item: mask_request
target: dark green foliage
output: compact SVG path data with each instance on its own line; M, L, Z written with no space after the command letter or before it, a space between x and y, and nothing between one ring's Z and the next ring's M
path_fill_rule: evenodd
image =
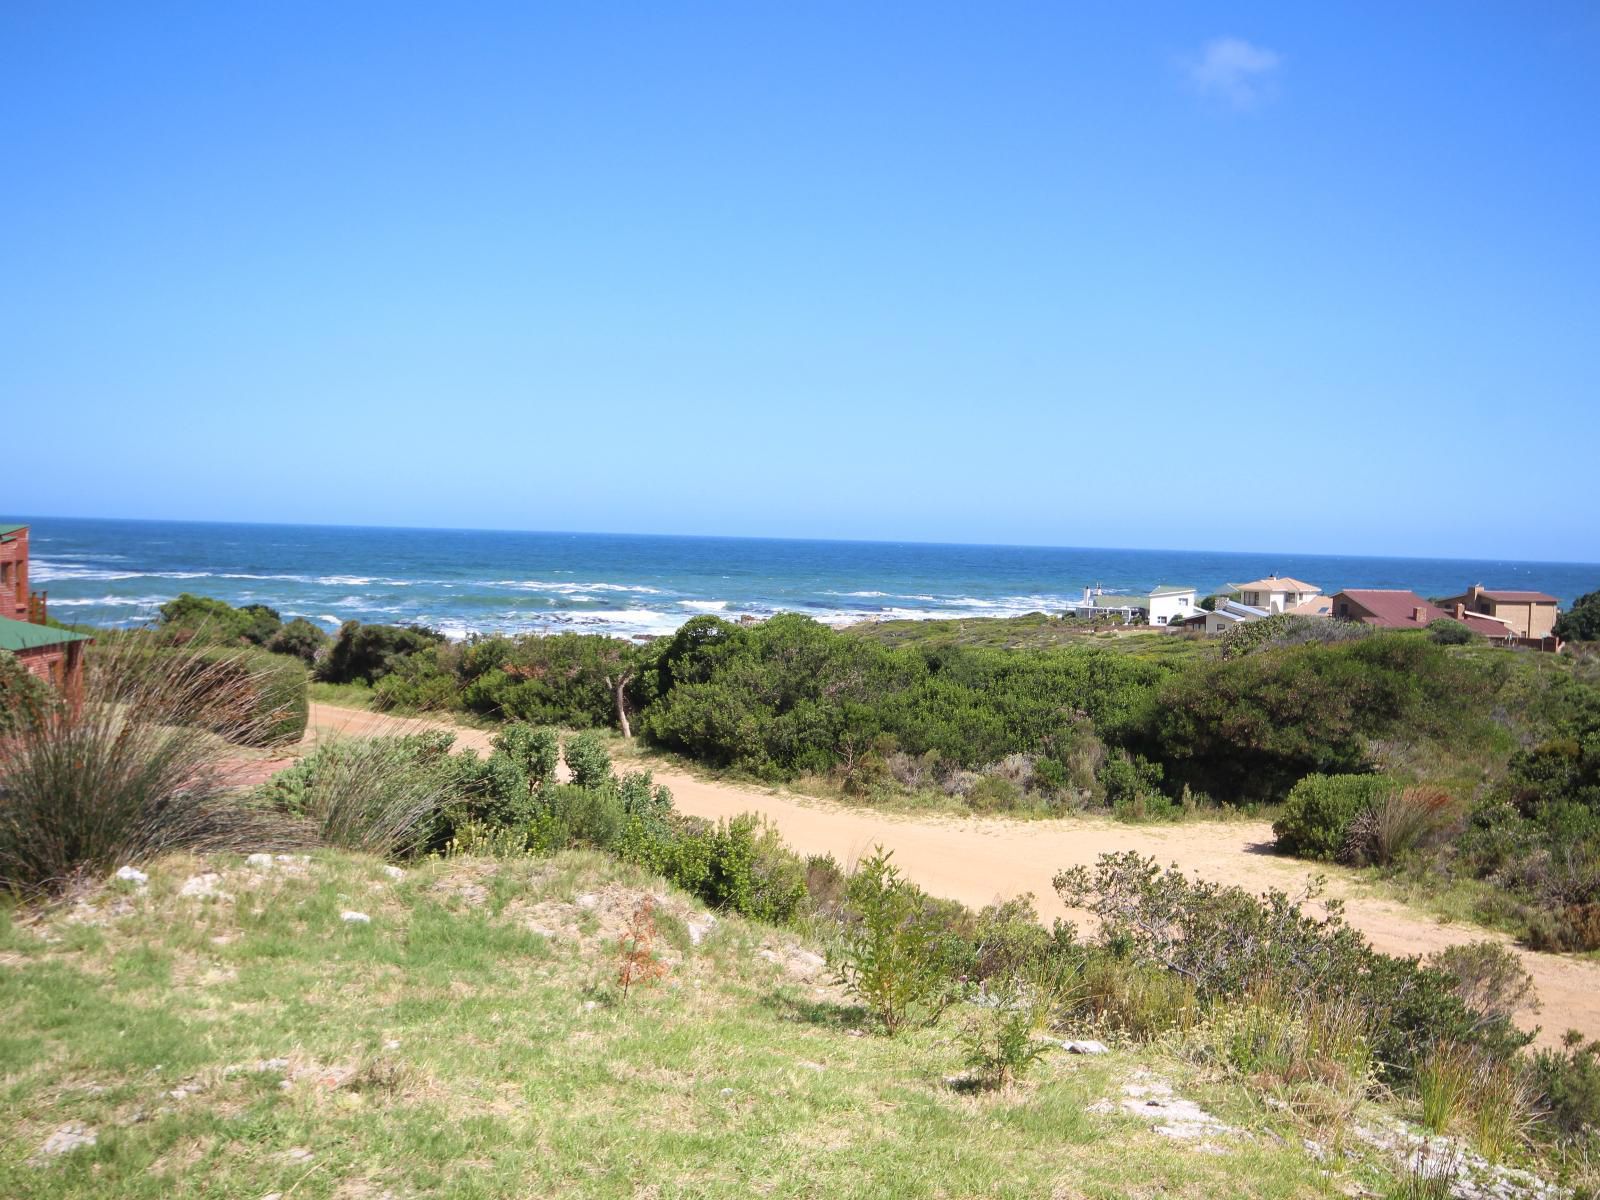
M1150 762L1141 755L1130 756L1124 751L1107 756L1099 769L1099 778L1107 802L1121 820L1139 820L1172 816L1174 805L1160 790L1164 772L1161 764Z
M603 737L593 733L582 733L570 737L563 749L563 757L571 776L572 782L580 787L596 788L611 778L611 762L609 752Z
M1379 775L1334 775L1312 774L1295 784L1273 826L1278 851L1300 857L1332 862L1340 859L1346 848L1352 825L1363 810L1395 789L1394 781Z
M1562 1133L1571 1137L1600 1127L1600 1041L1587 1041L1578 1030L1568 1032L1563 1050L1541 1050L1534 1057L1533 1080L1540 1093L1549 1122Z
M548 728L538 728L522 723L517 723L508 726L492 740L494 749L507 755L519 765L531 786L540 787L554 779L559 756L559 737L555 730Z
M160 609L160 621L163 629L205 641L226 644L246 643L264 647L276 636L282 625L279 612L263 605L253 604L236 609L222 600L183 593L177 598L162 605Z
M555 636L485 639L463 657L462 672L466 679L461 702L471 711L537 724L556 724L581 728L604 728L616 725L616 687L619 680L631 677L639 651L628 643L605 637L565 633Z
M1248 802L1282 799L1300 778L1310 773L1351 774L1371 769L1374 738L1472 737L1473 726L1489 727L1483 676L1451 658L1443 649L1414 634L1377 634L1339 645L1307 645L1260 651L1226 662L1199 662L1162 686L1146 738L1152 755L1164 761L1168 789L1183 783L1211 794Z
M889 736L900 752L913 756L931 754L954 767L976 768L1022 751L1051 752L1051 742L1083 717L1092 721L1102 737L1112 737L1136 723L1163 669L1088 647L1023 653L952 646L891 648L839 633L802 616L786 614L750 628L698 617L658 646L654 663L641 680L642 728L655 742L717 765L738 767L771 779L832 770Z
M374 686L373 695L374 706L381 711L399 710L421 712L444 710L456 706L459 698L458 680L442 663L446 646L420 649L394 657Z
M1600 641L1600 590L1581 595L1570 609L1558 615L1554 628L1555 636L1567 641Z
M266 648L274 653L297 657L309 665L314 663L317 657L331 643L328 635L316 625L304 618L297 617L283 625L266 644Z
M364 682L373 685L391 671L408 655L431 651L445 639L435 631L416 626L366 625L348 620L340 628L329 650L317 665L317 677L325 682L336 683Z
M1475 640L1475 634L1463 623L1450 618L1437 618L1428 625L1427 629L1430 639L1439 645L1465 645Z
M53 689L28 671L10 651L0 651L0 738L35 727L56 708L58 699Z

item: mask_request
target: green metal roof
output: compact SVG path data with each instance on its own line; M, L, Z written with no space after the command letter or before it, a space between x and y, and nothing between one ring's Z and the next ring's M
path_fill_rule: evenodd
M1150 596L1156 596L1191 593L1198 590L1192 587L1170 586L1159 586L1151 591Z
M0 617L0 649L14 652L76 641L94 640L89 635Z
M0 541L12 540L12 535L29 527L27 525L19 524L9 524L7 525L0 525Z

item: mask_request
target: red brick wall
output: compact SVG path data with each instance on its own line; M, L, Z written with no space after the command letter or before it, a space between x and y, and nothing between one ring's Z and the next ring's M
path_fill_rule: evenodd
M65 647L58 645L21 650L16 652L17 659L31 674L46 682L55 682L52 678L52 665L56 663L55 670L59 673L65 671Z
M29 596L28 565L28 530L23 528L11 540L0 542L0 564L9 564L9 573L12 577L0 594L0 616L26 621L29 615L28 602Z

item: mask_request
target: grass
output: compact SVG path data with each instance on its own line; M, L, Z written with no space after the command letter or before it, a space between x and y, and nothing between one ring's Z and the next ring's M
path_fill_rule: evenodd
M845 632L888 645L969 646L1003 649L1035 649L1068 646L1091 646L1163 661L1215 656L1219 649L1217 640L1189 638L1146 626L1123 627L1055 617L1036 613L1017 617L926 620L911 619L860 623L846 628Z
M8 1118L0 1132L0 1195L18 1198L244 1196L281 1192L298 1200L376 1196L812 1197L1275 1197L1335 1195L1352 1180L1384 1187L1387 1167L1343 1159L1332 1175L1301 1149L1290 1120L1152 1047L1085 1058L1050 1052L1025 1083L987 1092L952 1085L965 1066L957 1021L882 1039L836 990L760 957L762 948L784 949L794 936L723 916L696 946L686 924L703 910L639 872L592 853L538 859L430 861L394 880L376 858L329 852L263 869L232 859L171 858L148 865L149 885L112 884L45 911L0 913L0 1096ZM1250 1131L1214 1154L1154 1133L1147 1122L1096 1105L1137 1069L1162 1071L1186 1094ZM663 980L619 996L617 943L640 896L658 892ZM50 1133L74 1121L97 1134L96 1144L29 1165ZM183 896L183 882L208 869L229 898ZM341 920L348 909L368 914L370 924Z
M374 691L370 685L359 682L340 684L329 683L312 679L308 685L308 698L312 702L370 711L374 710Z

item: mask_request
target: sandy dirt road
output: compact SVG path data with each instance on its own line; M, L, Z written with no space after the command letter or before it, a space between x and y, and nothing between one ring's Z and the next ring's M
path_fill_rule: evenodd
M798 853L830 853L846 866L878 844L892 850L900 869L929 892L977 906L1031 892L1043 917L1083 915L1068 912L1051 888L1052 877L1063 867L1092 863L1103 853L1132 849L1196 876L1257 891L1271 886L1297 892L1313 872L1306 863L1270 854L1271 828L1263 822L1198 822L1158 826L1131 826L1093 817L1041 821L884 814L793 794L705 780L655 767L655 780L670 787L678 810L712 819L756 811L769 819ZM1498 936L1476 927L1444 923L1403 904L1367 895L1347 872L1330 870L1326 895L1345 900L1347 917L1378 949L1395 954L1427 954L1450 945ZM1542 1026L1539 1043L1554 1046L1569 1027L1600 1038L1600 964L1515 948L1534 978L1542 1008L1518 1015L1523 1027ZM444 727L458 733L458 745L487 752L490 735L443 722L393 718L358 710L313 704L307 740L330 735L362 736Z

